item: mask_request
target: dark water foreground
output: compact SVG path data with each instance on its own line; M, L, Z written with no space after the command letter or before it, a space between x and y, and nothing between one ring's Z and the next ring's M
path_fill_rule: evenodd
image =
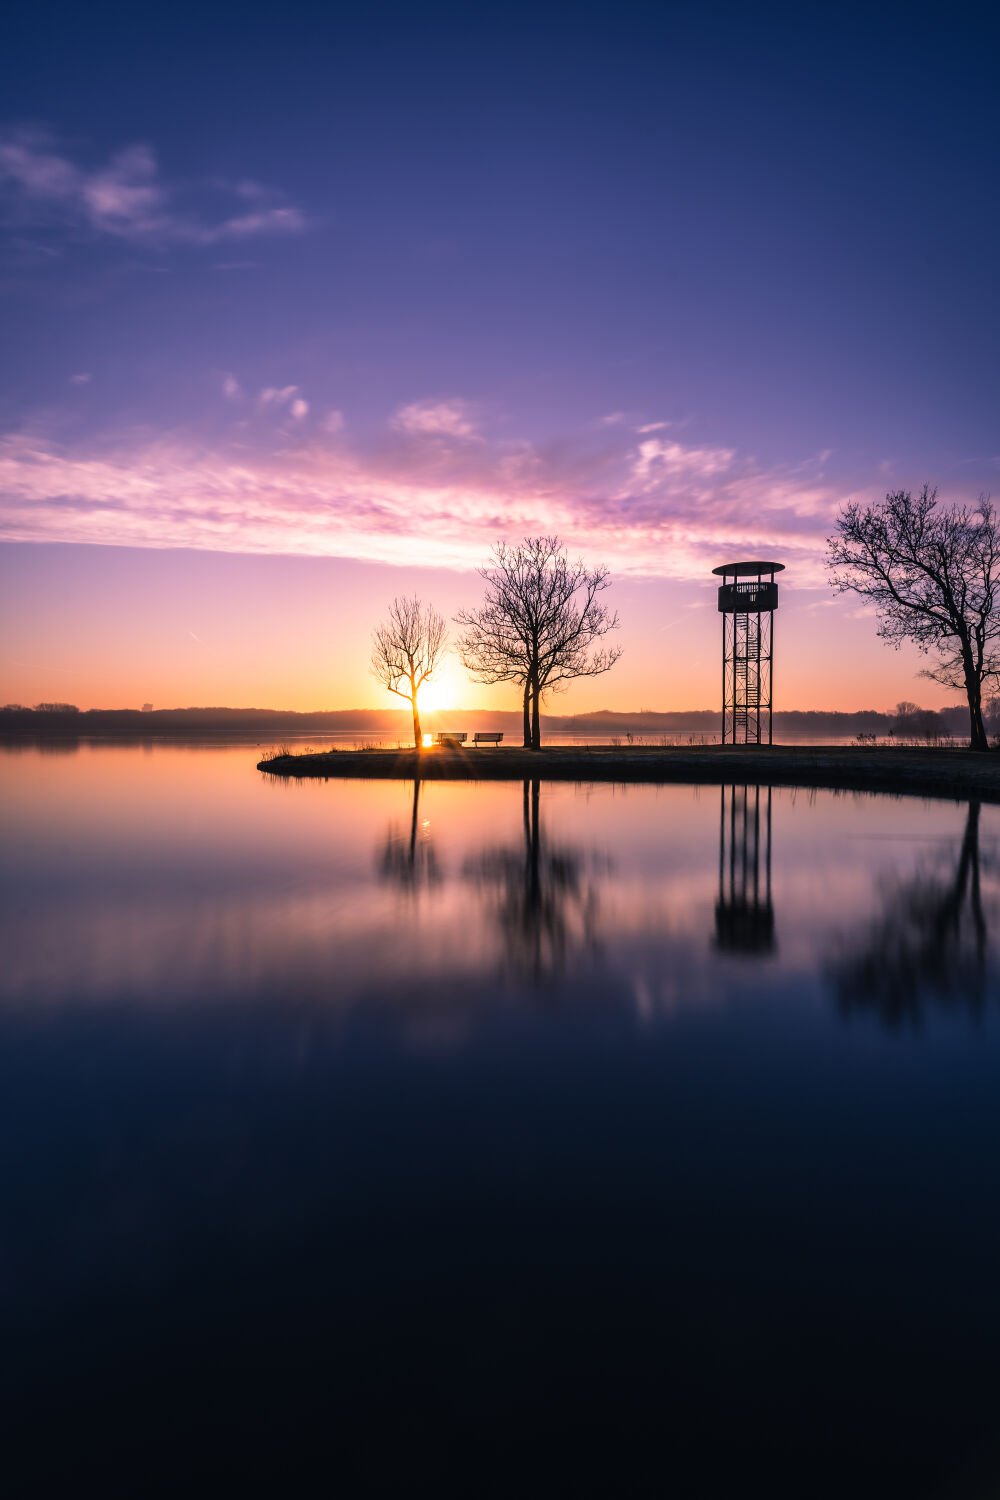
M746 787L283 781L259 776L253 746L3 753L0 864L0 1270L5 1488L12 1493L235 1492L260 1485L281 1493L527 1495L993 1495L1000 1477L1000 1056L997 1039L1000 809L980 804Z

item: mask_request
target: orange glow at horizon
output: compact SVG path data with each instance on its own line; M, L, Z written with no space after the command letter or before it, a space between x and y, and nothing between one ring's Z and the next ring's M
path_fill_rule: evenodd
M400 569L313 559L106 548L0 548L0 702L66 701L86 708L191 707L269 708L302 711L345 709L407 711L403 700L381 691L369 671L371 631L394 595L415 591L449 619L478 599L482 585L476 575L439 569ZM721 642L713 578L684 580L616 579L609 597L620 615L623 658L607 676L582 680L544 704L547 714L715 709L720 694ZM782 588L775 624L775 709L888 709L904 698L937 708L961 697L918 677L927 660L910 648L895 653L878 642L874 619L849 599L835 599L825 590L796 588L793 581ZM516 683L491 687L473 682L452 652L419 696L420 709L433 714L454 709L521 711L521 695Z

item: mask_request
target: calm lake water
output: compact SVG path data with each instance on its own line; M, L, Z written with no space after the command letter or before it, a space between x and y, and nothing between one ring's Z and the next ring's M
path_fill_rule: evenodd
M3 836L0 851L0 1268L7 1468L24 1492L75 1493L100 1472L106 1491L261 1481L283 1492L366 1494L566 1495L769 1494L992 1495L1000 1472L1000 1067L996 941L1000 928L1000 808L865 795L702 787L280 782L256 772L254 746L159 746L2 750Z

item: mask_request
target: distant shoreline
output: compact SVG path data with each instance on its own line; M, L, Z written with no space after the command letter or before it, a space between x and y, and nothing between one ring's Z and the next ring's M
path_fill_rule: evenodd
M44 710L0 706L0 742L15 741L128 739L133 741L170 738L247 740L266 743L293 737L322 737L349 734L393 737L404 743L412 738L412 718L408 711L363 709L330 710L307 712L254 708L94 709L79 711L51 707ZM720 713L716 708L669 711L595 711L573 715L542 714L542 740L551 735L630 736L649 744L658 734L716 738L720 732ZM868 709L855 711L785 710L774 712L774 737L807 738L813 740L852 738L860 733L887 736L895 715ZM453 729L466 732L501 731L514 746L521 741L522 715L506 710L448 710L423 713L423 727L430 731ZM969 734L969 710L958 705L941 711L944 733L964 740Z
M421 752L383 749L276 755L260 760L257 768L266 774L287 777L486 781L531 779L587 782L720 784L729 783L799 786L1000 802L1000 755L953 749L878 749L832 746L714 747L668 747L550 746L534 753L517 747L432 749Z

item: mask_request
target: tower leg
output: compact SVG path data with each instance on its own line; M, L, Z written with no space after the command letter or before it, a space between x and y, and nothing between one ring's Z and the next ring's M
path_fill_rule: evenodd
M727 696L726 690L727 684L727 635L726 616L723 612L722 619L722 724L721 742L724 746L726 742L726 722L727 706L726 702Z

